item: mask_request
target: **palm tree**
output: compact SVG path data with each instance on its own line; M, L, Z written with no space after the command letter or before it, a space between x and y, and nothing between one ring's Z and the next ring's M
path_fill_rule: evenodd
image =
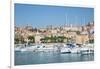
M32 44L33 42L34 44L35 40L34 36L28 36L28 38Z
M20 43L25 43L24 38L21 34L17 33L15 33L15 39L14 37L15 43L19 44Z
M56 41L60 42L64 42L65 41L63 40L67 38L63 36L58 36L57 38L58 40Z
M17 44L19 43L19 39L18 38L14 38L15 42L14 40L14 43Z
M49 37L45 37L44 39L45 43L48 43L50 38Z
M48 43L50 39L50 37L43 37L45 38L41 38L42 43Z

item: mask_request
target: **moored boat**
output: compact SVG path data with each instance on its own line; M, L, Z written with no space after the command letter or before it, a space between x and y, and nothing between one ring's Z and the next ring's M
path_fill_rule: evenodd
M61 51L62 54L69 53L71 53L70 49L68 48L62 48Z
M81 53L82 55L89 54L93 54L94 52L94 50L90 48L81 48L80 54Z

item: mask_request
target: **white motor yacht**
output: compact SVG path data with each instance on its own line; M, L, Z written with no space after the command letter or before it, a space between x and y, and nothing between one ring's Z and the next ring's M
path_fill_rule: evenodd
M67 53L71 53L70 48L63 47L61 50L62 55L63 54Z

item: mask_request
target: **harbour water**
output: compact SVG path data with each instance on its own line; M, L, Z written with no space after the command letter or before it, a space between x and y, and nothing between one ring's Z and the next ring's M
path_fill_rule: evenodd
M63 54L52 52L27 52L29 51L23 52L16 52L15 50L15 65L27 65L32 64L30 65L36 64L40 64L55 63L61 63L76 62L91 61L95 60L94 59L94 54L88 54L84 55L78 54L72 54L68 53L70 54L66 53L68 54Z

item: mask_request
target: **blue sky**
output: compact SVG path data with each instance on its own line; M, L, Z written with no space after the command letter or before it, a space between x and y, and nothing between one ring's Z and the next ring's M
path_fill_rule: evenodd
M65 6L67 7L63 6L54 6L44 5L40 5L24 4L15 4L15 25L20 26L26 25L28 24L33 26L34 27L40 28L45 27L49 25L57 26L67 24L80 25L84 25L88 23L89 22L94 21L94 10L93 8L89 8L75 7L71 7Z

